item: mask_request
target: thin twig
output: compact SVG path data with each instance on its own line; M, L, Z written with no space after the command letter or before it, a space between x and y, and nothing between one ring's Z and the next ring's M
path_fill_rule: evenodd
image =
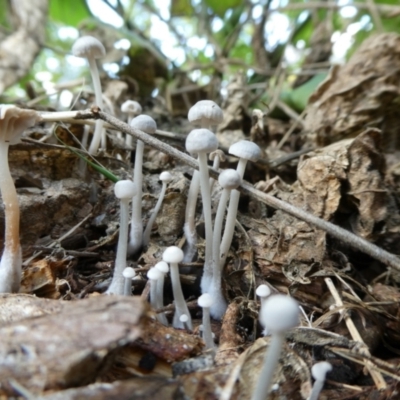
M320 229L351 247L367 254L373 258L383 263L400 271L400 258L342 228L315 216L301 209L261 191L258 190L248 183L245 182L237 189L242 193L258 200L272 207L283 211ZM122 132L133 136L141 140L146 144L178 160L195 169L198 169L198 163L194 158L155 138L137 129L133 128L127 124L112 116L99 110L95 107L91 110L86 110L79 113L75 118L81 119L100 118L112 125ZM211 168L208 169L211 177L218 179L219 173Z

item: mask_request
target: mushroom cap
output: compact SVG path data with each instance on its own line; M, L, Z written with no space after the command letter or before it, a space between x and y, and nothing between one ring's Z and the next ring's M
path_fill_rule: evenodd
M166 261L161 261L157 263L156 263L154 267L161 271L161 272L165 274L168 273L169 269L168 263L164 262Z
M225 153L222 150L218 149L210 153L209 158L212 161L217 157L222 161L224 162L226 159Z
M263 305L260 311L259 320L264 328L273 333L278 333L283 332L296 326L299 324L299 307L297 301L288 296L279 294L277 295L273 295L268 298Z
M188 135L186 139L186 149L190 154L197 153L209 153L215 151L218 147L218 140L215 134L209 130L204 128L199 129L195 129L191 131Z
M140 130L144 132L149 134L153 134L156 132L157 128L156 121L155 123L154 119L147 115L139 115L131 120L130 125L132 127Z
M214 301L213 297L208 293L203 293L198 299L198 305L203 308L210 308L212 305Z
M253 142L245 140L240 141L235 143L230 146L229 150L229 154L236 156L236 157L255 162L256 161L261 158L261 151L258 145Z
M136 274L135 270L131 267L127 267L123 270L123 274L122 272L124 278L131 279L136 276Z
M179 247L175 246L169 246L164 252L162 258L163 256L163 261L164 261L168 263L173 263L175 264L180 262L183 260L184 254L182 250Z
M262 284L258 286L256 290L256 295L262 298L264 297L268 297L271 293L271 292L270 288L266 285L264 284Z
M41 119L40 114L33 110L23 109L17 107L13 105L0 104L0 140L6 142L10 144L15 144L19 142L20 137L24 131L28 128L32 126Z
M180 322L186 323L184 322L186 322L190 319L189 318L186 314L182 314L182 316L181 314L179 318Z
M328 362L324 361L316 363L312 366L311 371L312 375L315 380L323 381L325 380L326 374L332 370L332 365Z
M242 180L240 175L236 170L232 169L227 169L223 171L222 171L219 176L218 181L221 187L228 190L232 190L235 189L241 184Z
M148 270L147 275L148 279L153 280L157 280L161 278L162 276L162 272L158 269L154 267Z
M115 184L114 189L115 196L120 199L130 199L134 196L136 195L136 187L134 183L130 180L120 180Z
M132 100L126 100L121 106L121 112L131 114L135 114L137 115L141 113L142 112L142 108L140 104L136 101Z
M210 125L217 125L223 121L223 113L221 109L214 101L208 100L201 100L191 107L188 113L188 118L189 122L191 122L195 124L199 124L203 122Z
M82 36L76 40L72 47L72 51L73 55L77 57L88 58L100 58L106 55L105 47L103 45L99 40L94 37L90 36Z
M173 177L170 172L166 171L164 171L160 174L159 179L163 182L170 182L173 178Z

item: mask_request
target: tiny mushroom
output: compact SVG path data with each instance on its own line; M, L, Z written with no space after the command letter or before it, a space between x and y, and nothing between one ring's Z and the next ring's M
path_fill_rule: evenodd
M241 183L242 180L239 173L233 169L226 169L220 173L218 180L220 185L223 189L218 206L217 213L215 218L213 238L213 273L211 285L208 292L213 296L214 301L210 311L213 318L220 320L225 312L227 307L227 304L222 294L221 285L221 278L222 266L220 264L220 249L223 221L226 207L229 196L232 190L237 188Z
M184 232L186 240L186 246L184 260L186 262L191 262L196 252L197 235L195 227L195 217L197 200L200 188L200 180L199 173L196 169L193 174L188 194L188 198L186 206L184 229ZM199 125L203 128L211 128L211 126L220 124L223 119L223 113L219 106L214 102L210 100L201 100L191 107L188 114L188 120L195 125ZM210 193L213 180L210 177Z
M252 396L252 400L265 400L268 396L275 370L280 357L281 349L285 340L285 332L299 324L299 307L297 302L291 297L279 294L271 296L267 299L260 311L259 319L264 328L268 330L271 334L271 338L259 378Z
M212 260L213 232L212 225L211 202L211 198L209 180L209 175L207 161L207 153L209 153L216 150L218 146L218 141L214 133L207 129L202 128L192 130L186 138L186 150L190 153L196 153L198 156L200 180L200 187L203 204L204 217L205 223L205 235L206 241L205 260L204 271L201 284L202 292L207 292L211 283L212 273Z
M120 227L116 258L114 272L111 284L105 293L111 294L124 295L124 279L123 272L126 267L128 233L129 215L129 202L136 193L136 186L131 180L119 180L114 187L115 196L120 199Z
M163 308L164 306L163 297L164 299L164 285L165 275L169 272L169 268L168 264L164 261L161 261L156 264L155 264L154 268L158 269L162 274L160 278L158 279L157 284L157 295L156 293L157 308ZM168 321L166 317L164 312L157 314L157 318L160 322L166 326L168 326Z
M233 238L239 202L240 194L239 190L232 190L230 198L224 233L221 243L220 254L222 268L225 262ZM245 169L248 161L257 161L261 156L261 152L259 146L252 142L244 140L242 140L230 146L229 153L240 158L237 167L237 171L242 179L243 179Z
M163 256L163 261L170 264L170 271L175 307L175 311L173 319L173 327L178 328L184 328L184 326L180 320L180 316L184 314L188 316L189 320L185 324L192 330L192 323L187 305L184 298L181 286L179 274L179 269L178 265L183 259L183 251L179 247L175 246L170 246L164 251Z
M155 207L151 216L150 217L146 227L143 234L143 247L147 247L149 243L151 231L154 223L162 204L166 192L167 184L173 179L172 175L167 171L165 171L160 174L159 178L162 183L162 187Z
M130 237L128 247L128 255L134 255L141 249L143 240L142 206L142 190L143 174L142 169L143 163L144 145L143 141L137 140L133 178L134 183L136 187L137 193L132 202L132 211L131 222ZM131 120L130 125L131 127L142 131L148 134L153 134L156 132L157 128L156 122L150 116L144 115L139 115Z
M20 109L12 105L0 105L0 190L4 206L5 222L4 248L0 264L0 293L12 293L19 292L21 276L22 259L19 235L19 231L20 213L17 194L13 180L10 172L8 160L8 152L10 144L14 144L18 142L24 130L32 126L40 120L40 116L36 111Z
M188 113L188 120L195 125L199 125L203 128L211 129L211 127L220 124L223 120L223 113L221 109L214 101L208 100L200 100L194 105L190 109Z
M72 52L75 57L87 58L89 65L92 78L95 95L96 105L101 109L103 106L102 92L99 74L96 62L97 57L98 58L104 57L106 52L102 43L97 39L91 36L82 36L76 40L72 48ZM104 121L100 120L96 120L95 130L91 144L89 148L89 153L94 154L97 152L102 136Z
M212 168L217 171L219 171L220 166L220 162L223 161L223 163L226 159L225 153L222 150L218 149L211 153L210 152L209 159L214 162ZM210 192L211 194L215 183L215 179L214 178L210 178Z
M148 270L147 275L148 278L150 282L150 303L153 309L156 310L158 306L157 297L157 283L163 274L160 270L154 267Z
M332 370L332 366L329 362L323 361L317 363L312 366L311 371L312 375L315 380L315 382L313 386L311 394L308 400L318 400L318 397L322 389L326 379L326 374L330 372Z
M198 299L198 304L202 309L203 314L202 318L203 334L203 339L205 343L207 349L213 349L214 345L213 336L211 328L210 312L210 308L213 303L213 297L208 293L203 293Z
M128 124L130 124L131 120L136 116L137 116L142 113L142 108L140 104L136 101L132 100L126 100L121 106L121 112L124 113L128 115ZM126 145L130 147L132 146L133 137L130 135L126 135Z
M132 281L136 274L135 270L131 267L127 267L123 270L124 284L124 293L122 293L126 296L130 296L132 293Z

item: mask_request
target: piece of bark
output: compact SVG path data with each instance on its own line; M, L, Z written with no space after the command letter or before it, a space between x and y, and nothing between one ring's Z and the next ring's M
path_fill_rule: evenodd
M185 398L178 382L174 380L156 377L144 377L109 383L98 383L83 387L70 389L56 393L51 393L38 397L37 400L79 400L83 399L90 400L129 400L133 399L138 400L151 400L155 399L172 400L184 400Z
M75 302L64 302L61 310L53 314L30 318L10 323L0 328L0 335L2 339L0 343L0 395L15 395L15 391L9 383L13 380L22 384L25 389L36 395L50 389L60 389L83 385L93 382L102 370L107 369L118 348L134 342L139 336L141 332L141 321L147 310L146 304L136 297L99 296Z

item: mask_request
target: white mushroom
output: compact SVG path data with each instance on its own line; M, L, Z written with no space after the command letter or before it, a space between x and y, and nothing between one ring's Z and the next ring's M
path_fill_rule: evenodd
M202 317L203 335L203 339L206 345L206 349L210 349L214 348L213 334L211 328L210 312L210 308L213 304L213 297L209 293L205 293L198 298L198 304L202 309L203 316Z
M135 270L131 267L127 267L123 270L124 284L124 293L122 293L126 296L130 296L132 293L132 281L136 274Z
M77 57L86 58L88 61L92 78L95 95L96 104L101 110L103 107L102 91L99 74L96 62L96 59L105 56L105 49L102 43L97 39L91 36L83 36L76 40L72 48L73 55ZM92 141L88 150L90 154L95 154L97 151L102 137L104 121L100 120L96 120L95 130Z
M121 112L122 112L128 115L128 124L130 124L131 120L136 116L137 116L142 113L142 108L140 104L136 101L132 100L126 100L121 106ZM126 145L130 147L132 146L133 138L131 135L126 135Z
M143 234L143 247L148 246L150 239L151 231L154 223L162 204L166 191L168 183L173 179L172 175L167 171L165 171L160 174L159 178L162 183L162 187L155 207L150 217L146 227Z
M222 232L222 228L227 202L230 194L232 190L237 188L241 183L242 180L239 173L235 170L231 169L227 169L220 173L218 181L220 185L223 189L219 203L215 219L213 237L213 271L212 282L209 291L214 300L213 304L210 311L213 318L220 320L226 311L227 303L223 296L221 288L221 274L223 266L220 265L220 248Z
M175 307L175 312L173 318L173 327L178 328L184 328L183 324L180 320L180 316L185 314L190 318L186 323L190 330L192 327L192 323L187 305L184 298L181 286L179 275L179 269L178 265L183 259L183 252L180 248L175 246L171 246L166 249L163 254L163 261L164 261L170 264L171 279L174 299Z
M200 188L202 197L205 226L206 247L204 271L201 283L202 292L207 292L211 283L212 273L212 256L213 234L211 208L211 199L209 181L209 175L207 161L207 154L217 149L218 145L218 141L215 135L209 130L204 128L192 130L186 138L186 150L190 153L195 153L198 155L200 179Z
M312 375L315 380L315 382L313 386L311 394L308 400L318 400L319 395L322 389L326 379L326 374L332 370L332 365L328 362L324 361L316 363L312 366L311 371Z
M121 180L116 183L114 188L115 196L120 199L120 226L119 235L115 265L112 281L106 292L108 294L124 295L124 285L125 287L123 272L126 266L128 234L129 214L129 202L136 193L136 186L131 180Z
M165 275L169 272L169 268L168 264L164 261L160 261L153 267L159 270L162 274L160 278L158 279L157 284L157 295L156 293L157 308L163 308L164 306L163 298L164 296L164 285ZM165 315L166 314L162 312L157 314L157 318L160 322L166 326L168 326L168 321Z
M230 198L228 211L224 233L221 243L220 253L221 263L221 268L223 267L233 238L240 196L240 192L236 190L232 190ZM243 179L247 161L257 161L261 156L261 152L259 146L252 142L244 140L242 140L230 146L229 153L240 158L237 167L237 171L242 179Z
M5 293L18 292L20 287L22 260L19 233L20 213L17 194L13 180L10 171L8 161L8 152L10 144L14 144L18 142L24 130L32 126L40 120L40 116L36 111L20 109L12 105L0 105L0 188L3 204L4 202L5 225L4 248L0 264L0 293Z
M132 213L131 220L130 237L128 247L128 255L134 255L141 249L142 245L143 232L142 211L142 194L143 172L142 172L144 148L144 144L141 140L137 140L135 156L135 162L133 176L133 180L136 187L137 193L132 202ZM155 134L157 127L156 122L150 116L144 115L139 115L131 120L130 126L149 134Z
M147 275L147 276L150 281L150 303L153 309L156 310L158 306L157 291L157 284L158 280L163 276L162 272L158 269L154 267L148 270Z
M254 393L253 391L252 400L265 400L268 396L275 370L280 357L281 349L285 340L285 332L299 324L299 308L298 304L293 298L283 295L273 295L268 298L260 311L259 319L263 327L271 333L271 338L260 375Z

